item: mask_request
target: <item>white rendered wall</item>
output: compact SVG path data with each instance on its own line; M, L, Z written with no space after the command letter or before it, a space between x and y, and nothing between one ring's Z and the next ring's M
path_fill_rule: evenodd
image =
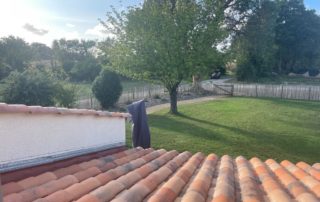
M0 116L0 170L9 165L26 162L39 161L39 159L47 159L73 155L85 151L94 150L100 148L109 148L125 145L125 119L118 117L92 116L88 115L67 115L45 114L1 113Z

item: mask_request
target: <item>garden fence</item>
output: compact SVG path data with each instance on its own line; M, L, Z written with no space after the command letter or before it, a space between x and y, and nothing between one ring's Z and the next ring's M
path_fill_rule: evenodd
M215 84L211 82L206 82L202 85L204 89L212 92L215 95L239 96L248 97L274 98L303 100L320 101L320 86L310 85L281 85L259 84ZM137 87L124 91L120 97L118 103L124 105L126 105L134 101L149 98L156 97L160 97L167 96L168 92L163 86L157 85L148 85L150 86ZM80 99L76 102L76 107L83 108L89 108L98 109L100 108L99 103L91 93L88 97ZM179 93L186 92L190 91L192 85L188 84L181 84L178 89Z
M234 84L218 85L212 84L211 89L215 94L222 95L240 96L251 97L264 97L273 98L290 99L305 100L320 101L320 86L310 85L278 85L256 84ZM208 88L205 89L209 90Z
M147 85L149 86L139 87L135 87L127 90L122 93L118 101L119 104L128 104L138 100L155 97L161 97L169 94L167 90L167 89L162 86L158 85ZM93 94L91 94L86 97L80 98L79 97L75 104L77 108L87 108L98 109L100 108L99 103L96 99ZM181 84L178 89L179 93L188 91L192 88L190 84Z

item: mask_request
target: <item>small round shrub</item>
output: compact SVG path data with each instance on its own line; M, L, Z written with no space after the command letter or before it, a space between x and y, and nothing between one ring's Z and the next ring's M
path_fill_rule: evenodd
M122 88L120 80L117 74L108 70L102 70L99 75L100 76L97 76L93 83L92 90L95 96L99 101L103 109L107 109L113 106L118 100L122 92Z
M310 68L309 71L309 75L312 77L314 77L318 75L320 71L318 69L314 68Z

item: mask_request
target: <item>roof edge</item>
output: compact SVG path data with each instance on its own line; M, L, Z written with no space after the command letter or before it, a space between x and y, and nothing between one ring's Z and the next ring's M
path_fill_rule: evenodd
M40 114L50 114L71 115L90 115L97 116L112 117L127 118L132 116L128 113L113 112L97 110L84 109L70 108L50 107L34 106L29 106L21 104L12 104L0 103L0 113L19 113Z

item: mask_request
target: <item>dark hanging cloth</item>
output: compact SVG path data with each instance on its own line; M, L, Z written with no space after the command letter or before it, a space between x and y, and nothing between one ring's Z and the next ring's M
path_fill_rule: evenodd
M132 116L133 127L132 130L132 142L134 147L138 147L139 146L145 148L150 148L150 132L147 120L147 116L146 112L145 101L141 100L128 105L128 111Z

